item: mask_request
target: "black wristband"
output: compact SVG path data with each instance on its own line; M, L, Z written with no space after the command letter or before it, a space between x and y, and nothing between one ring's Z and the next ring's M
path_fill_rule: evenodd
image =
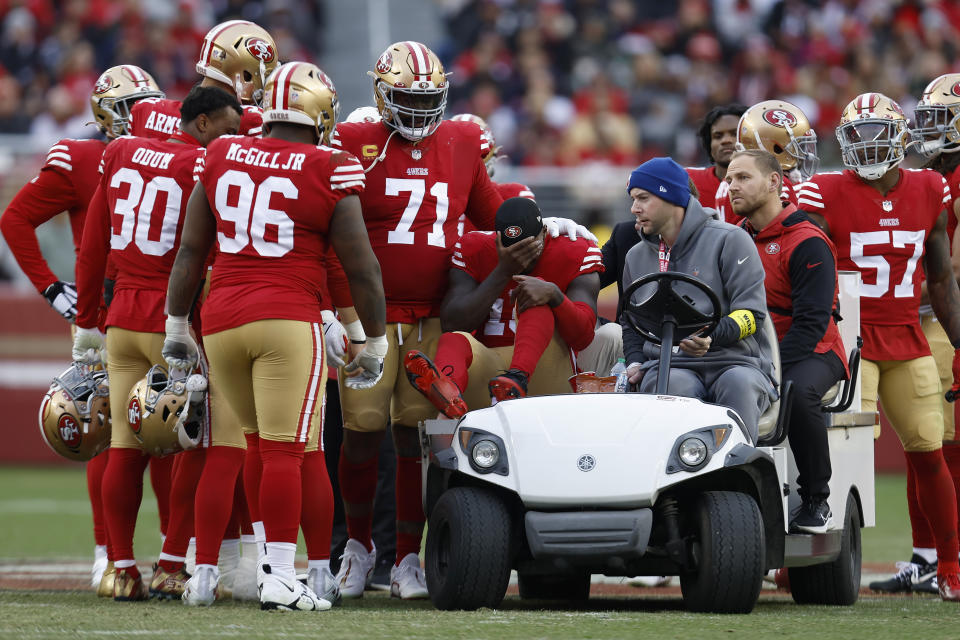
M356 340L350 339L350 343L353 344L361 345L366 343L366 340Z

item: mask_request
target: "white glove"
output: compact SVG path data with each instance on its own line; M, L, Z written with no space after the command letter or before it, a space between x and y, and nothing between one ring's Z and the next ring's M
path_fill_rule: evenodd
M162 349L162 355L170 369L179 369L183 371L192 371L196 365L199 357L197 345L189 331L189 324L186 316L168 316L166 322L166 334Z
M354 360L345 366L344 372L349 375L345 379L346 386L352 389L365 389L373 387L382 377L383 369L383 361L387 351L387 340L385 335L377 337L369 337L363 349ZM359 372L354 375L348 374Z
M338 368L344 366L347 352L347 335L344 327L336 318L333 312L329 310L323 310L321 313L325 343L325 348L326 354L331 364Z
M88 329L77 327L75 332L72 351L72 356L74 361L85 365L94 365L105 361L105 353L104 335L96 328L90 328Z
M578 237L585 238L595 243L597 242L597 238L585 227L568 218L552 217L547 217L542 220L552 238L556 238L563 234L568 236L570 240L574 240Z
M67 320L71 321L77 316L77 293L75 284L70 282L56 281L48 286L44 291L43 295L47 300L51 307Z

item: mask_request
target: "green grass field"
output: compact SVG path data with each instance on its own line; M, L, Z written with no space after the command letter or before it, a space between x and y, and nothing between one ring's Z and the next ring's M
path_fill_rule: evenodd
M693 615L684 611L679 596L609 597L592 599L579 609L549 608L509 596L500 609L466 613L437 612L428 602L403 603L377 593L322 614L265 613L250 605L222 603L208 610L191 610L176 603L147 602L124 605L98 599L88 591L0 591L0 638L214 638L225 637L260 638L373 637L406 638L644 638L760 637L836 639L861 638L898 638L908 634L926 639L960 638L957 606L929 597L865 597L853 608L799 607L788 598L765 590L754 613L748 616ZM83 474L77 469L7 468L0 469L0 565L38 560L85 562L91 557L93 543ZM908 557L910 545L902 476L880 476L877 481L877 527L863 531L864 563L888 563ZM145 564L160 551L156 507L148 482L135 542L139 559Z

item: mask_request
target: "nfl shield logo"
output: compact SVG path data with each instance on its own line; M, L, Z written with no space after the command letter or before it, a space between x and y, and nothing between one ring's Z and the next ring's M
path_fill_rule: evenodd
M418 149L414 149L413 151L412 149L411 155L414 160L420 160L422 156L422 152Z
M893 208L892 201L888 200L884 200L882 203L882 207L884 211L888 212L892 211Z

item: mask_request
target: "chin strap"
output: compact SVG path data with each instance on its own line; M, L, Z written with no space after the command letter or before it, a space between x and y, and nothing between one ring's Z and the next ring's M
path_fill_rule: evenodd
M397 129L393 129L389 135L380 154L378 155L368 168L364 169L364 173L367 173L372 170L377 163L385 159L385 157L389 143L395 134L399 133Z

